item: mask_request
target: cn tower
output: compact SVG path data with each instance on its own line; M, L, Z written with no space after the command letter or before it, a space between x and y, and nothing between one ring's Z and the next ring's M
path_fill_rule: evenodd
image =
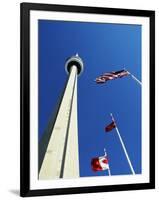
M84 67L82 59L77 55L73 56L66 60L65 66L65 70L68 75L68 80L66 84L64 92L57 110L55 117L50 121L48 126L40 143L39 148L39 180L45 180L61 178L75 178L79 177L79 163L78 140L78 130L77 107L77 78L83 71L83 67Z

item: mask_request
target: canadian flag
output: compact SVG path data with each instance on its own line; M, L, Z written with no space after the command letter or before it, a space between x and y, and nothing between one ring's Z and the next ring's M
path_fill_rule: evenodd
M98 157L92 158L91 162L91 166L93 171L99 171L108 170L109 168L108 160L107 156L100 156L102 157Z

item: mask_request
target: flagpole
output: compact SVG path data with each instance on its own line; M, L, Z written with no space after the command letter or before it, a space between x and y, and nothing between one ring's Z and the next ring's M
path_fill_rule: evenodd
M138 82L136 83L139 83L142 87L142 84L134 75L130 74L132 78L136 81Z
M108 175L111 176L110 166L108 169ZM104 147L104 156L107 156L106 149ZM108 166L109 166L109 165L108 164Z
M124 152L128 162L130 168L133 175L135 175L135 171L134 170L131 162L129 157L125 146L119 131L117 126L117 124L115 128L117 133L122 146ZM110 114L111 116L113 121L115 121L113 117L112 113Z
M109 167L108 170L108 175L111 176L111 172Z
M140 81L132 74L128 71L129 70L124 69L129 73L129 76L130 74L132 78L139 84L140 84L141 87L142 85L141 81Z

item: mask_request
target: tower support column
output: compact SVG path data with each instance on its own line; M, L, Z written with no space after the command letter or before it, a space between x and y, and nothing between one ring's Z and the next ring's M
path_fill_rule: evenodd
M70 74L61 104L58 113L51 135L47 148L40 170L39 175L39 179L44 179L44 180L60 178L68 178L79 177L79 168L78 149L78 145L77 110L77 68L74 64L70 70Z
M55 118L51 119L46 130L43 138L41 139L39 147L39 180L49 180L61 178L75 178L79 177L79 167L78 134L78 123L77 118L78 114L77 109L77 78L83 71L83 62L81 58L77 55L70 57L67 61L66 59L65 68L66 72L69 76L61 102L56 113Z
M63 177L66 178L70 178L75 177L73 178L79 177L79 160L78 143L78 126L77 103L77 79L76 77L74 88L74 92L73 96L72 107L71 111L69 127L68 132L68 138L66 151L66 155L65 160Z

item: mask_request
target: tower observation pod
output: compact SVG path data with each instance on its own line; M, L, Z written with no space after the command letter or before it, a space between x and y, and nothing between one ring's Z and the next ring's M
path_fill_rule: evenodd
M39 145L39 180L45 180L61 178L79 178L79 163L78 140L78 133L77 110L77 78L83 71L83 67L84 67L82 59L77 55L71 57L66 61L65 66L65 70L69 77L62 97L56 113L56 117L54 117L50 121L48 126L44 133Z

